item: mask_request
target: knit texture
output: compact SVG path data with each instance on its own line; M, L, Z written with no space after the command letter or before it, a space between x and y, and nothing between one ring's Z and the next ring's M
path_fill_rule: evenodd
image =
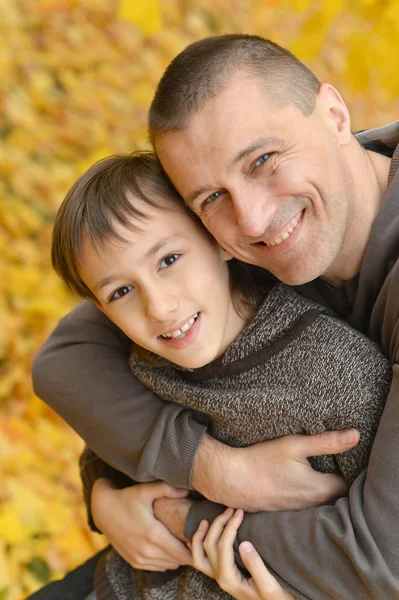
M389 389L392 373L390 363L373 342L334 317L332 313L300 295L281 283L269 288L263 303L255 317L219 360L208 366L192 371L179 368L165 361L165 366L155 367L142 360L133 345L130 361L131 370L139 380L164 399L190 407L208 419L210 435L230 446L240 447L289 434L314 434L329 430L356 427L362 436L357 447L341 455L309 458L313 467L321 472L342 473L350 484L366 466L373 441ZM136 598L148 600L230 598L205 576L188 567L181 570L174 579L159 586L152 585L151 577L137 585L135 570L129 569L136 586L134 592L115 583L126 568L116 553L112 551L103 562L107 564L106 573L99 567L98 575L103 581L107 578L117 600ZM100 600L114 596L99 595Z

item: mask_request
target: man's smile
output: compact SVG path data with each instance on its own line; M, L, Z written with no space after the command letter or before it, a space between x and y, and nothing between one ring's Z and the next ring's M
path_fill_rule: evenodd
M276 233L250 245L257 248L261 248L270 250L275 247L282 246L279 250L287 249L286 248L294 238L294 234L299 230L299 225L303 220L304 210L302 210L289 221L281 230Z

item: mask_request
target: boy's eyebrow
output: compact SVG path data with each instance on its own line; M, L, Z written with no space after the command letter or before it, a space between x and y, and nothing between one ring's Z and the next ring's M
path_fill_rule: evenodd
M118 274L114 274L107 277L103 279L97 283L93 286L93 292L98 292L103 288L112 283L113 283L114 280L118 279Z
M143 256L143 262L148 260L148 259L152 257L168 243L172 243L176 241L182 237L182 235L181 234L177 234L171 237L170 236L162 238L159 240L149 249L146 252Z
M158 241L146 251L142 258L141 262L145 262L156 254L168 243L172 243L183 237L181 233L171 237L170 236L162 238ZM101 280L93 286L93 291L97 292L99 291L116 280L122 277L119 273L115 273L108 276Z

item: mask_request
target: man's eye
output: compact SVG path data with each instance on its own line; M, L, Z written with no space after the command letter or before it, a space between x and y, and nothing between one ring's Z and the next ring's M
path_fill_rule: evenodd
M222 196L223 192L222 191L218 191L216 192L215 192L205 199L201 204L201 210L205 208L205 207L213 202Z
M270 158L271 154L272 153L266 153L262 155L253 163L255 169L256 168L260 166L266 162Z
M133 290L133 286L125 285L127 286L122 286L113 292L113 293L110 298L111 302L115 300L119 299L126 295L131 291Z
M160 262L160 268L162 269L170 266L174 263L179 259L180 255L176 253L165 256Z

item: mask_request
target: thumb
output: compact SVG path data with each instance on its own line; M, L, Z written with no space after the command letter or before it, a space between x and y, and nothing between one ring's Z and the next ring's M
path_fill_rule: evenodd
M188 490L180 488L175 488L164 482L155 482L150 484L143 490L145 493L145 498L151 501L153 501L159 498L167 497L170 498L183 498L187 496L189 492Z
M249 581L250 586L261 594L263 598L269 597L278 598L282 600L294 598L290 594L286 593L273 575L269 571L258 553L250 542L244 541L239 546L239 551L242 561L252 577Z
M297 449L298 455L304 458L311 456L319 456L329 454L338 454L347 451L358 444L360 437L359 432L354 428L337 431L323 432L323 433L310 436L296 436L298 443Z

